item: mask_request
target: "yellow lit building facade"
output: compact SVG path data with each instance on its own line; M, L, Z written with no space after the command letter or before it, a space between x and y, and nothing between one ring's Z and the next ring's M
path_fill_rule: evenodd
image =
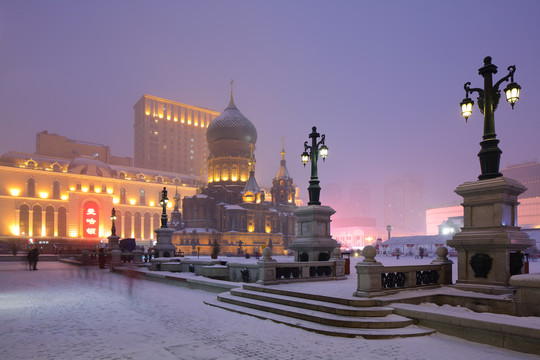
M195 195L199 179L195 177L124 166L107 164L92 157L82 156L71 159L24 153L10 152L0 156L0 239L4 241L16 240L21 244L30 242L41 244L44 251L62 248L90 246L107 241L111 227L111 209L115 207L117 235L123 238L136 238L139 245L151 245L155 237L154 229L160 227L160 218L162 209L159 204L161 192L164 186L173 194L176 188L182 197Z
M218 116L219 112L195 106L185 104L150 95L144 94L134 106L134 163L135 167L200 176L201 171L206 172L206 162L208 154L206 139L206 130L213 119Z

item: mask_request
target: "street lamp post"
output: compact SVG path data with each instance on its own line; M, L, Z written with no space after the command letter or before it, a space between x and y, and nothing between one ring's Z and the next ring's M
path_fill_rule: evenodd
M304 151L301 156L304 167L308 161L311 161L311 177L309 182L310 184L308 188L309 198L308 205L322 205L319 200L320 194L320 188L317 171L317 162L320 155L324 162L328 152L328 148L325 144L325 135L320 135L317 131L316 126L312 127L312 132L309 136L312 140L312 145L308 146L308 141L305 141L304 146ZM321 137L321 141L317 142L318 137Z
M111 231L111 236L116 236L116 232L115 221L117 219L116 214L116 212L114 208L112 208L111 218L110 218L112 222Z
M167 191L165 186L162 191L162 197L160 203L163 209L161 217L161 228L167 228L167 224L168 220L166 209L169 200L167 197Z
M393 229L392 225L387 225L386 227L388 234L388 238L389 240L391 236L391 232Z
M508 68L509 73L493 85L493 74L497 74L497 67L491 63L491 57L487 56L484 60L484 66L479 69L479 73L484 79L484 89L478 88L470 88L471 83L467 82L464 86L466 93L466 98L460 103L462 114L466 120L471 115L474 103L469 97L469 93L478 92L478 105L481 111L484 115L484 130L483 139L481 143L481 149L478 155L480 160L481 170L481 175L477 178L481 180L494 178L503 176L499 171L501 151L498 146L499 141L496 137L495 129L494 114L499 102L501 96L499 86L506 81L511 81L504 90L507 102L511 103L512 109L519 96L521 87L514 81L513 77L516 67L511 65Z

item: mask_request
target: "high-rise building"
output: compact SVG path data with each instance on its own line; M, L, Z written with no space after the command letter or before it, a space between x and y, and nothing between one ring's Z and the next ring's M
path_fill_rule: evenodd
M195 106L185 104L145 94L137 102L134 106L134 166L136 167L200 176L206 165L207 153L206 130L211 121L218 116L219 112Z
M397 231L401 232L420 233L424 233L425 229L425 210L424 197L423 180L419 177L412 174L407 176L398 177L388 180L384 185L384 219L386 225L391 225Z

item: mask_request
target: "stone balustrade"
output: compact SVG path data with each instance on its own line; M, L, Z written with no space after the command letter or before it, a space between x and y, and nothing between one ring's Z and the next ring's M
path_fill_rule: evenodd
M341 259L339 249L329 261L290 262L278 262L271 257L272 253L271 248L264 248L263 257L255 263L229 261L225 263L218 260L179 258L156 258L151 261L150 271L191 272L203 276L237 282L256 282L262 284L274 284L301 281L311 281L324 280L345 279L345 260Z
M369 297L387 295L402 290L407 290L430 286L439 286L445 284L452 284L452 266L453 262L447 258L448 252L447 247L438 247L436 253L438 257L428 265L385 266L375 260L376 250L373 246L366 246L363 251L364 260L356 265L357 279L357 291L352 295L360 297Z
M345 260L340 258L341 253L338 247L334 252L333 256L329 261L288 262L278 262L271 257L272 253L270 248L263 249L263 255L262 259L258 261L259 279L255 282L266 285L302 281L311 281L337 279L345 279Z

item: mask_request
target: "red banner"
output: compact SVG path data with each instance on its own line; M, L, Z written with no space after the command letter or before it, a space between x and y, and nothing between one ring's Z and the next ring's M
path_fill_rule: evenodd
M95 201L90 201L85 204L83 211L83 238L95 238L99 237L99 206Z

